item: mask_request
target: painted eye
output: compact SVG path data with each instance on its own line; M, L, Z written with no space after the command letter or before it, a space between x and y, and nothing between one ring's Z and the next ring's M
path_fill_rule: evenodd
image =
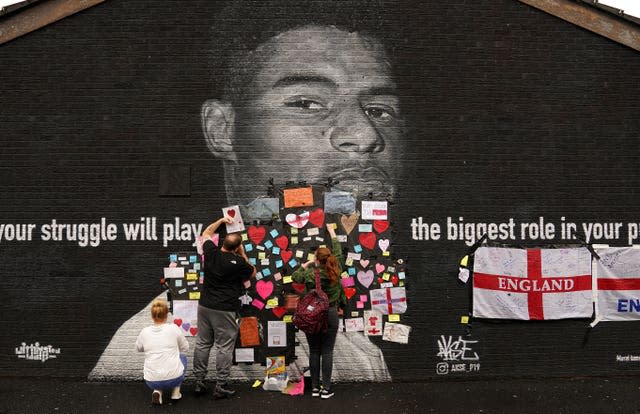
M368 117L376 121L385 123L390 122L396 119L396 113L391 107L378 105L372 105L371 106L367 106L364 110Z
M289 102L285 102L285 106L288 107L305 109L312 110L320 110L324 108L322 104L316 101L305 99L297 99Z

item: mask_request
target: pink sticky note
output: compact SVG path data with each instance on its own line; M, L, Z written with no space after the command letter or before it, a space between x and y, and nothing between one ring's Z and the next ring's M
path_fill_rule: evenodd
M341 284L342 282L343 287L348 287L356 285L353 277L348 277L346 278L341 279Z
M360 309L364 308L364 303L360 301L359 300L356 304L356 306L359 310Z
M261 301L259 299L255 299L255 297L251 303L251 304L258 309L261 310L264 308L265 304Z
M368 301L368 297L365 293L365 295L360 295L360 302L363 302L364 303Z
M243 282L243 287L244 285L245 289L249 289L251 286L251 281L249 280Z

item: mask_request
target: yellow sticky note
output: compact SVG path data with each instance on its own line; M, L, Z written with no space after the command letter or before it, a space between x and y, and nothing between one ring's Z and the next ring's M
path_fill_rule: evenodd
M468 324L469 322L469 317L467 316L461 316L461 318L460 323L463 324Z
M247 233L242 233L241 236L242 241L246 241L248 240L248 236Z
M335 231L338 227L336 223L331 223L331 226Z
M286 284L291 283L292 283L292 276L286 276L282 278L282 283Z
M353 264L353 259L351 258L347 258L345 261L345 265L348 266L352 266Z
M200 292L189 292L189 299L192 300L199 300L200 298Z
M468 261L468 255L465 255L460 261L460 266L465 267L467 267Z
M388 321L391 322L399 322L400 320L400 315L396 314L389 314L388 317Z
M389 256L390 254L390 252L388 251L383 251L382 254L384 256Z
M390 274L385 272L382 277L385 281L388 281L390 278Z
M343 273L342 271L341 278L347 278L349 276L347 272L345 270Z
M265 259L266 257L266 253L264 252L260 252L258 255L258 259L261 260Z
M315 255L313 253L309 253L307 257L307 261L311 261L315 260Z
M186 279L189 280L197 280L198 278L198 277L197 273L187 273L186 275Z
M399 281L398 285L399 287L403 287L404 285L404 281Z
M279 303L278 298L270 298L272 299L267 300L267 307L272 308L277 307Z
M291 244L293 245L298 244L298 238L297 236L293 236L292 238L291 236Z
M253 383L252 388L256 388L260 386L262 383L262 381L258 380L257 380Z
M291 230L291 234L293 235L297 235L298 233L298 229L294 227L292 227Z
M292 315L286 315L283 317L283 321L286 323L292 323Z

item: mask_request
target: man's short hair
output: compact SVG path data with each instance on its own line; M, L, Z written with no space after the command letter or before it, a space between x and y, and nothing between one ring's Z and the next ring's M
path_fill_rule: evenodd
M233 251L239 247L241 243L241 238L239 234L234 233L226 236L223 241L223 247L227 250Z
M239 103L241 97L246 96L244 89L255 74L255 57L250 54L259 46L279 34L290 30L307 26L332 26L348 32L355 32L377 39L386 48L388 58L393 58L395 45L403 41L402 31L405 26L400 21L407 16L402 10L402 2L398 0L327 0L308 2L296 0L266 0L260 1L237 1L220 12L212 25L210 60L210 65L216 75L217 97L233 104Z

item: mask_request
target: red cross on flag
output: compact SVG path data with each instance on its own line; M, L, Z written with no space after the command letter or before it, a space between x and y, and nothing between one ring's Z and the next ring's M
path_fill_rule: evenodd
M608 248L596 250L601 259L595 261L594 272L597 278L598 291L597 295L596 320L613 321L640 320L640 249L626 247L624 248Z
M474 254L473 294L473 317L485 318L533 320L543 320L573 318L590 318L593 313L591 264L591 253L585 248L549 249L523 249L492 247L480 247Z

